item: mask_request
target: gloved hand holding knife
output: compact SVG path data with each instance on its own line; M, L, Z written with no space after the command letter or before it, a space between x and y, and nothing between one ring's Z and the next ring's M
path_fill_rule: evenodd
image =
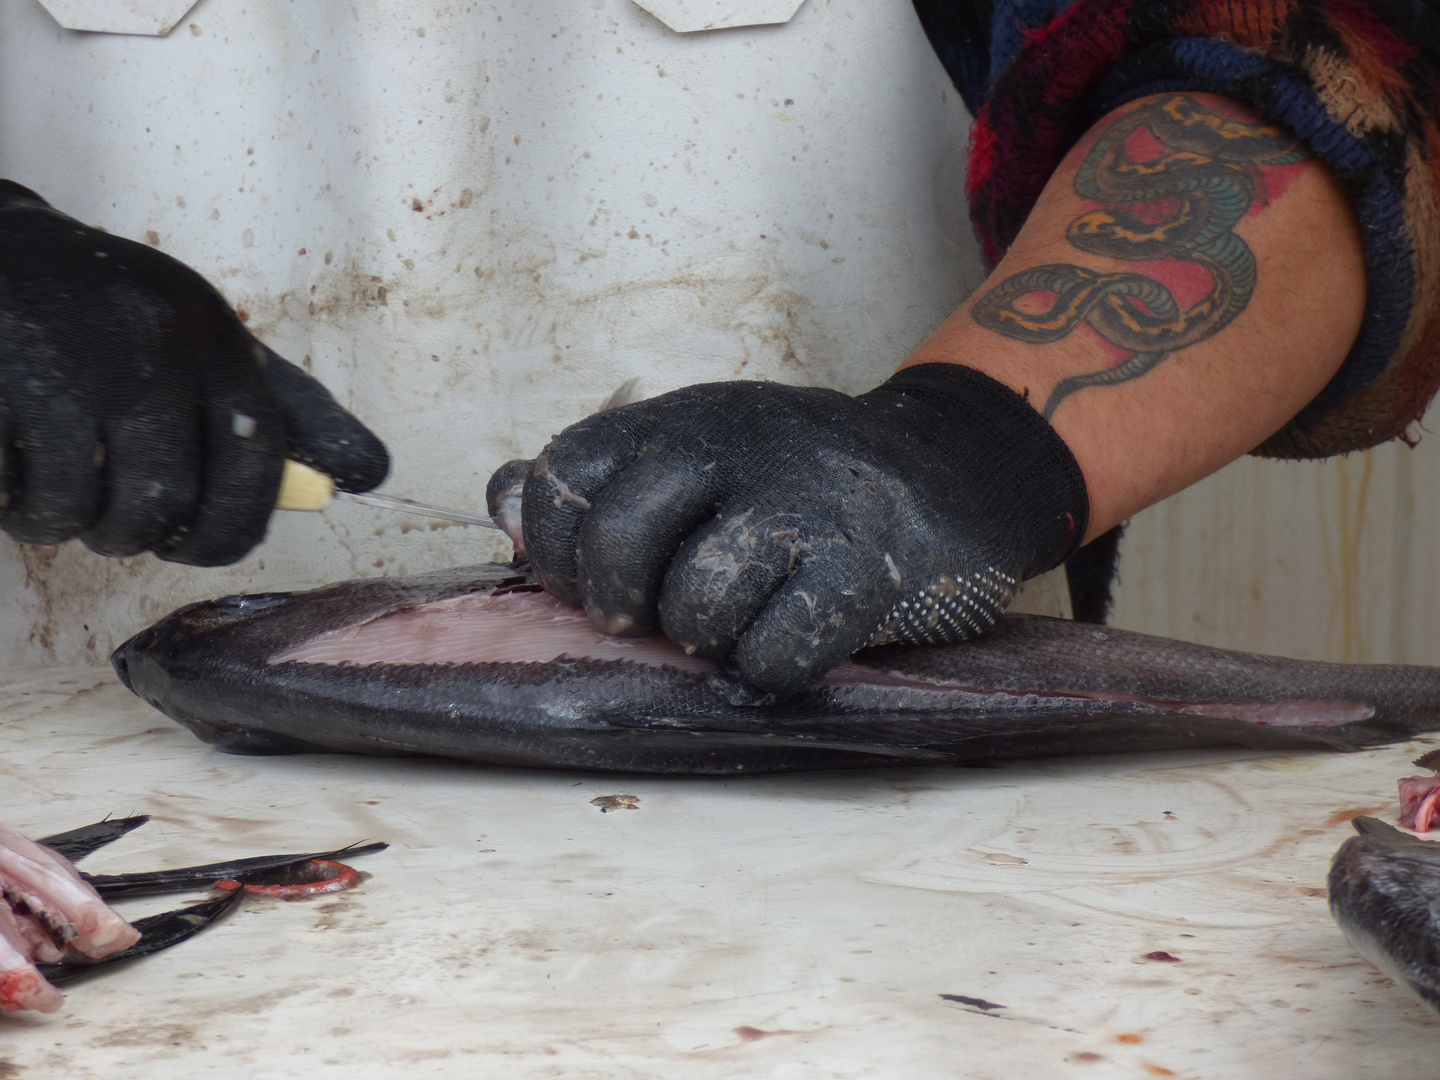
M218 292L187 266L153 248L88 227L52 208L39 195L15 183L0 180L0 527L21 543L58 544L76 536L101 555L124 556L152 550L162 559L205 567L239 560L263 538L288 456L333 476L343 489L362 491L381 483L389 467L381 440L341 407L319 382L254 339Z

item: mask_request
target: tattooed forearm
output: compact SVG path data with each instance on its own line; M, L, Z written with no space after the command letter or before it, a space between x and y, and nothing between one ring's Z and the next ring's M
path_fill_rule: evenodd
M1276 126L1231 119L1212 111L1188 94L1177 94L1150 101L1110 123L1081 162L1074 180L1075 193L1100 205L1071 221L1066 234L1069 244L1084 252L1130 262L1184 261L1205 269L1211 282L1208 292L1183 309L1172 290L1155 277L1133 272L1102 272L1066 262L1033 267L1007 278L976 303L971 314L980 325L1027 343L1044 344L1060 340L1082 323L1131 355L1116 365L1061 380L1042 409L1047 420L1065 398L1084 388L1122 383L1145 374L1174 352L1214 336L1246 308L1256 284L1256 260L1246 243L1232 231L1256 200L1256 171L1261 167L1296 164L1311 156L1295 139Z

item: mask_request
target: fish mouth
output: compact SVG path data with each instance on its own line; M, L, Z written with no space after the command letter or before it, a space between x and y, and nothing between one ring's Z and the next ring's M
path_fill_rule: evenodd
M111 658L112 667L123 686L132 693L136 693L129 669L129 656L123 646L115 651Z

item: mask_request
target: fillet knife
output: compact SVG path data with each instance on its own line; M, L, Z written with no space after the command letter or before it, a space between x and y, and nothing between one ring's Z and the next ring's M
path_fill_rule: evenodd
M288 458L284 463L281 485L276 500L276 508L281 510L318 511L336 499L473 526L501 529L490 517L463 513L446 508L397 497L372 493L353 493L337 490L332 479L324 473Z

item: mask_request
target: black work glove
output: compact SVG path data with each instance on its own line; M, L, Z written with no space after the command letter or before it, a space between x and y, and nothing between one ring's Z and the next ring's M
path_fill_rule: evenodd
M262 540L277 493L284 457L291 456L332 476L343 490L363 491L380 483L388 469L388 456L380 440L339 406L321 384L253 338L219 293L190 268L152 248L94 230L56 211L33 192L7 180L0 183L0 527L22 543L57 544L76 536L103 555L130 555L149 550L167 560L205 566L234 563Z
M689 651L734 664L743 680L765 692L787 694L801 690L860 647L890 641L948 643L983 633L1009 603L1021 581L1061 563L1087 531L1088 499L1081 471L1065 443L1019 395L983 374L953 364L910 367L871 392L853 398L830 390L751 382L706 383L592 416L556 435L532 465L522 493L523 538L541 585L562 600L582 605L599 630L625 636L663 632ZM503 498L518 469L512 462L491 479L490 500Z

